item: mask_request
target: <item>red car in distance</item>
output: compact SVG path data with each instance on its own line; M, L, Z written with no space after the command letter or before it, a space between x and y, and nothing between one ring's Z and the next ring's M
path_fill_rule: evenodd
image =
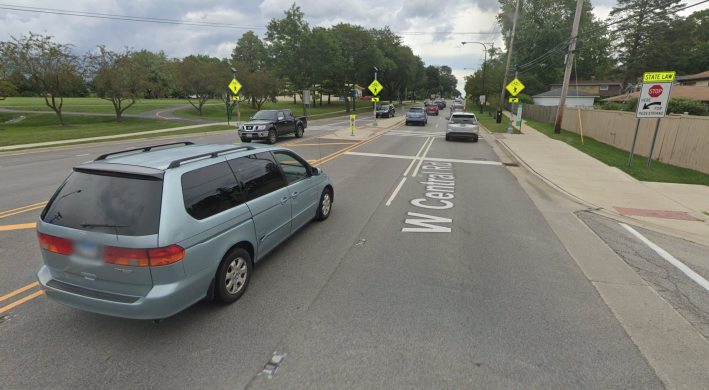
M437 105L434 104L426 106L426 110L427 114L431 115L435 115L438 116L439 114L439 108Z

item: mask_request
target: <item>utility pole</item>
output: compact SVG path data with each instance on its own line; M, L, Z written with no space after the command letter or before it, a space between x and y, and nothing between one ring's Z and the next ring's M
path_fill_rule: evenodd
M505 74L503 80L502 90L501 95L499 109L499 113L497 123L502 122L500 117L503 107L504 103L505 87L507 83L507 76L509 69L513 45L519 6L519 0L517 0L516 5L515 12L513 20L513 26L511 34L510 42L508 50L508 56L506 66Z
M554 130L554 133L559 134L560 132L563 118L565 103L567 96L571 73L575 48L582 9L583 0L577 0L577 5L570 40L563 83L561 93Z

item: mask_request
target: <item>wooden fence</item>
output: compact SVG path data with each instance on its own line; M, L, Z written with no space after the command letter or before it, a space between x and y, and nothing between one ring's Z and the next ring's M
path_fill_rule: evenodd
M709 117L670 114L661 120L653 158L666 163L699 171L709 174ZM580 114L584 135L626 151L630 151L637 122L634 112L581 109ZM647 157L649 153L657 121L656 119L642 119L640 125L635 153ZM523 117L552 124L555 120L556 107L525 105L523 109ZM579 118L579 110L575 108L565 108L562 128L575 133L580 133Z

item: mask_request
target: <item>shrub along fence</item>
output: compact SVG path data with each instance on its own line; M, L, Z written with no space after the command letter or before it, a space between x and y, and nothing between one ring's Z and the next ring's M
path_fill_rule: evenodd
M669 164L709 173L709 117L670 114L661 120L653 158ZM581 109L581 120L583 135L630 152L637 122L634 112ZM647 157L649 153L657 121L656 119L643 119L640 123L635 153ZM523 118L548 123L554 123L557 107L526 105L523 109ZM580 133L578 108L565 108L562 129L576 133Z

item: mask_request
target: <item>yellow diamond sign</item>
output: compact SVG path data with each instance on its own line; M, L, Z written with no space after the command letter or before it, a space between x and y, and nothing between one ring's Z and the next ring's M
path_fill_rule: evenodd
M506 87L507 91L513 96L515 96L521 92L525 87L516 77L514 80L509 83Z
M228 86L229 88L233 93L234 95L238 94L238 92L241 88L242 87L240 83L235 79L234 78Z
M374 80L368 87L369 90L376 96L383 88L383 86L376 80Z

